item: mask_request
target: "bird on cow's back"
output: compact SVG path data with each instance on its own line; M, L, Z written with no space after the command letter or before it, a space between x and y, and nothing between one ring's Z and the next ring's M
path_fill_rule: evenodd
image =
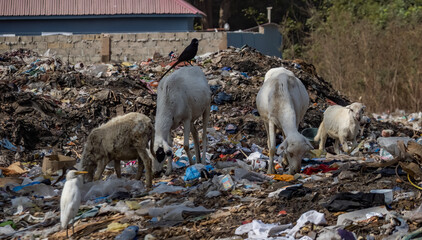
M198 39L194 38L191 42L190 45L188 45L180 55L178 58L178 59L161 77L158 81L159 81L172 69L180 63L185 61L189 63L191 66L190 60L194 58L196 56L198 49L198 43L199 43Z

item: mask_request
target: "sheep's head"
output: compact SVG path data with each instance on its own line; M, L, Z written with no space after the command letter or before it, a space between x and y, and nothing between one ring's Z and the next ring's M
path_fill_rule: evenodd
M302 135L300 134L299 134L287 137L279 147L277 150L277 154L279 155L283 153L287 158L289 165L289 172L290 174L294 174L300 172L301 162L302 159L305 154L310 150L314 149L310 142Z
M93 181L94 172L95 172L97 165L95 161L93 160L95 159L93 155L88 153L85 151L84 151L81 158L81 168L83 171L87 171L88 173L83 175L84 180L85 182L89 182Z
M350 113L357 122L361 122L360 121L363 115L364 111L366 107L361 103L356 102L351 104L345 107L348 109L349 109Z

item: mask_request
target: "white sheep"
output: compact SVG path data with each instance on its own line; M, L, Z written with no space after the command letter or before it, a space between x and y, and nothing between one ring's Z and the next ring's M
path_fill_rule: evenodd
M116 175L121 178L121 171L120 160L131 160L138 159L138 171L135 179L140 179L145 166L146 172L146 183L147 187L151 187L152 183L152 160L148 153L148 142L151 150L154 139L154 129L151 119L140 113L133 112L114 118L97 128L93 129L87 138L81 160L82 168L88 172L85 179L88 181L99 180L106 166L110 161L114 161L114 166L116 171Z
M302 135L297 130L300 122L303 118L307 110L309 103L309 97L305 87L300 80L296 78L292 72L284 68L280 67L271 69L266 73L264 83L258 93L256 100L257 107L260 115L264 121L268 139L269 156L270 158L269 162L268 173L274 173L273 161L276 148L276 141L275 132L276 128L282 130L285 139L278 149L278 153L284 152L283 158L287 158L289 165L289 173L293 174L301 171L300 170L302 157L307 151L313 148L309 141Z
M360 121L365 108L364 104L355 102L345 107L337 105L332 106L328 107L324 113L323 121L321 123L318 130L317 134L314 139L316 142L320 141L319 145L319 149L324 150L327 137L328 136L335 139L334 148L335 154L340 154L339 143L342 144L343 151L346 153L349 151L347 143L347 140L353 141L353 146L356 146L356 136L358 135L360 128Z
M203 150L202 163L205 164L207 145L207 127L209 119L211 96L211 92L205 75L201 69L197 66L191 67L190 66L181 68L177 70L169 76L160 81L157 93L157 108L155 122L155 138L154 149L158 161L162 162L166 157L168 161L167 176L172 172L172 151L173 139L171 136L171 130L176 128L183 123L184 131L184 148L188 156L190 164L194 164L189 149L189 133L191 132L193 137L196 157L198 163L200 158L199 141L198 133L194 125L195 120L202 116L203 122ZM159 171L155 166L153 171Z

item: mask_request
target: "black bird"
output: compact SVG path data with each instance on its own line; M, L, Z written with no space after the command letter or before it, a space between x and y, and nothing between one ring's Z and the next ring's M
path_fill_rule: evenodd
M192 38L191 44L185 48L178 58L177 62L176 62L163 74L159 80L159 81L172 69L180 63L186 61L191 65L190 60L194 58L196 56L198 48L198 41L195 37L193 40Z

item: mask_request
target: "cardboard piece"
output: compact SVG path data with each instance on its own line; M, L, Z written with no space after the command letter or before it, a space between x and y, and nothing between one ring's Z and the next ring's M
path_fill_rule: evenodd
M29 171L25 170L21 163L22 162L15 162L6 168L2 167L0 167L0 170L2 170L2 174L5 176L9 176L18 175L28 172Z
M45 156L43 160L42 169L43 174L48 175L50 175L61 169L65 168L66 169L72 167L76 164L76 159L66 156L58 154L59 155L55 155Z

